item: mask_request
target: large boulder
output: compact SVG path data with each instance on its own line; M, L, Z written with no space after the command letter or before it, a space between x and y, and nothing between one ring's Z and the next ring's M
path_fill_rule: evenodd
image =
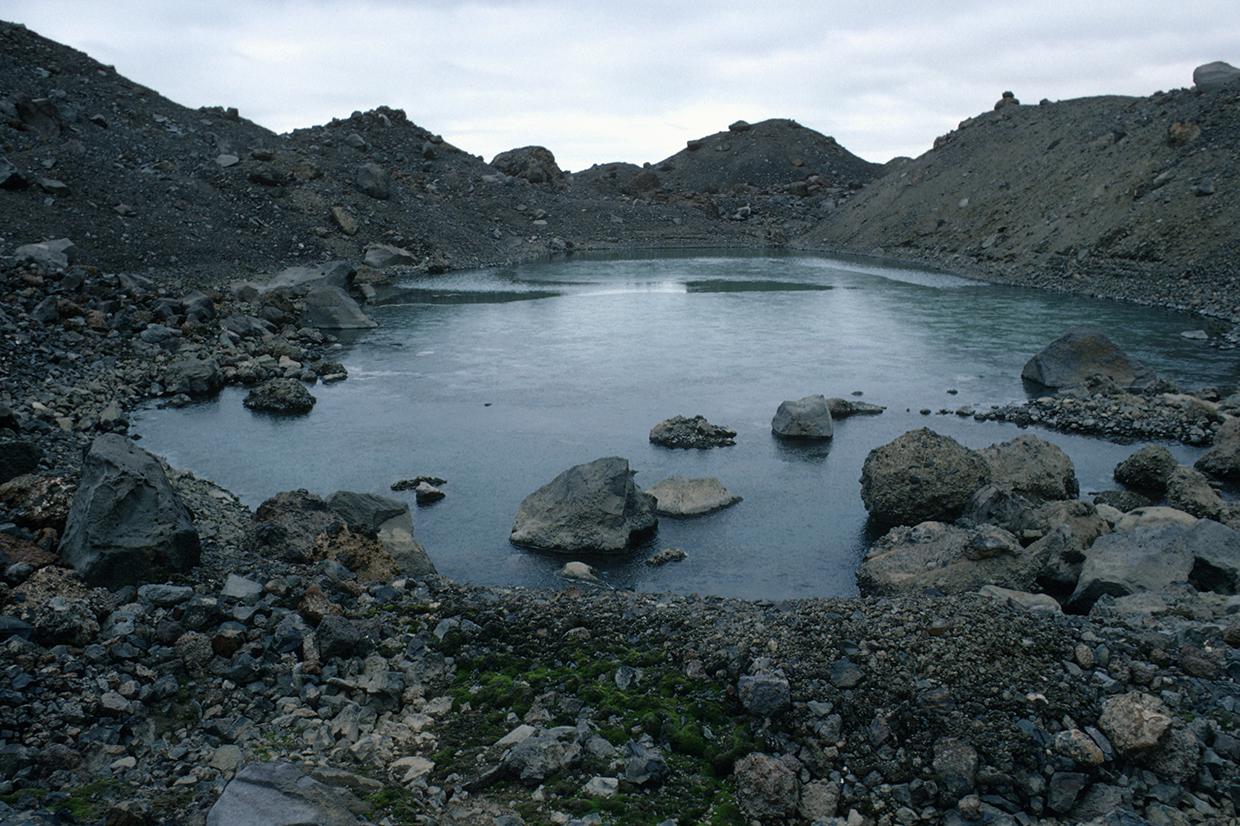
M380 200L388 200L391 196L391 186L388 174L382 167L375 163L367 163L357 169L354 179L354 184L359 191L373 198Z
M277 493L260 504L253 516L253 544L273 556L292 561L305 561L310 559L315 549L317 537L324 534L338 534L346 524L343 518L322 498L303 489Z
M736 761L733 772L737 789L736 796L741 809L750 820L763 823L784 823L796 818L801 790L797 773L790 763L770 755L754 752Z
M1199 590L1233 594L1240 585L1240 533L1211 520L1203 519L1190 526L1179 524L1165 524L1120 531L1099 537L1087 552L1078 583L1069 601L1070 609L1086 613L1103 594L1120 597L1136 593L1161 590L1186 580Z
M703 515L726 508L741 501L740 497L729 492L717 478L687 478L679 476L673 476L659 482L645 491L657 499L657 514L675 517L686 517Z
M1215 61L1195 67L1193 74L1193 81L1196 88L1199 92L1211 92L1223 90L1240 90L1240 70L1226 62L1220 61Z
M239 769L207 814L206 826L350 826L361 826L369 809L348 787L365 779L349 776L345 783L329 785L313 777L297 764L277 762L248 764Z
M1228 481L1240 481L1240 417L1228 419L1215 434L1213 446L1195 462L1195 467L1209 476Z
M377 540L391 559L397 571L408 576L422 577L438 573L424 548L414 540L412 515L407 503L400 500L369 493L338 491L326 499L327 506L345 521L350 529Z
M364 313L358 303L341 288L333 286L321 286L310 291L305 298L302 320L307 326L330 330L365 329L376 327L378 325Z
M670 448L701 449L735 445L736 432L728 428L712 424L701 415L692 417L675 416L657 423L650 431L649 442Z
M76 246L70 239L66 238L52 240L19 246L15 251L18 262L30 262L51 270L62 270L66 268L76 260Z
M771 427L773 433L781 438L816 440L830 439L833 435L833 423L828 400L822 395L812 395L796 400L783 401L779 406L772 420Z
M317 401L301 381L293 378L276 378L269 380L254 388L248 393L243 402L244 406L255 411L286 415L294 415L308 413Z
M552 152L543 146L526 146L499 153L491 160L491 165L508 175L521 178L534 184L544 185L560 183L564 177L563 171L559 168Z
M1228 512L1228 507L1217 491L1212 487L1202 472L1194 468L1183 466L1177 466L1168 477L1166 488L1166 503L1170 506L1200 518L1224 521Z
M858 569L857 580L862 593L890 595L921 592L932 589L952 594L978 590L985 585L995 585L1013 590L1030 591L1041 566L1040 561L1023 549L1016 537L1003 529L991 526L970 529L928 520L916 526L894 528L870 548Z
M1048 500L1074 499L1079 493L1079 485L1071 459L1057 446L1036 436L1022 435L1009 441L993 445L979 451L992 470L992 481L995 485Z
M1127 457L1117 465L1114 471L1114 479L1127 487L1150 494L1161 495L1165 490L1168 478L1177 465L1175 459L1168 449L1160 445L1146 445Z
M990 481L992 473L990 466L982 456L950 438L923 428L906 433L889 443L870 452L864 463L861 480L863 501L871 519L881 526L912 525L931 520L950 521L959 516L968 505L974 493Z
M222 374L218 363L212 358L200 358L198 354L189 354L179 358L170 365L165 374L164 381L165 392L169 394L182 394L195 398L203 398L215 394L223 384Z
M168 481L163 467L156 458L117 433L96 437L84 459L81 480L73 500L59 550L61 558L91 584L111 586L150 580L162 581L173 573L187 571L199 562L200 541L188 511Z
M607 457L570 468L524 499L518 509L510 537L513 544L557 552L619 552L638 544L657 530L656 498L639 490L634 483L628 461L618 457Z
M352 265L344 260L334 260L318 264L299 265L286 268L273 276L258 288L260 293L265 293L283 290L299 290L328 286L348 288L355 271Z
M1101 332L1086 328L1075 328L1056 340L1028 361L1022 371L1022 378L1038 386L1054 390L1085 386L1090 379L1101 376L1123 389L1139 389L1153 385L1157 378L1151 369L1129 357Z

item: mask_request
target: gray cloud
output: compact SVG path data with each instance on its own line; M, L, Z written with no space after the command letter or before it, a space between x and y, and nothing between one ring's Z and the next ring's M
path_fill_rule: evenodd
M1141 94L1190 84L1193 66L1214 59L1239 60L1240 5L1231 0L1169 4L1150 0L1032 3L1001 0L942 3L791 0L787 2L623 3L558 0L267 2L262 3L59 0L7 0L0 14L89 53L128 76L187 105L229 104L268 127L285 131L382 104L404 107L412 119L467 150L489 157L516 144L547 144L568 169L611 160L655 161L678 150L687 138L716 131L737 118L794 117L871 160L919 154L957 122L989 107L1006 88L1028 101L1098 94Z

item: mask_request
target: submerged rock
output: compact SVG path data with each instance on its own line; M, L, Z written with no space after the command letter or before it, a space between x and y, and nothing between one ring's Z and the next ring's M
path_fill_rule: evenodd
M830 414L835 421L857 415L879 415L885 411L887 407L870 403L841 398L828 398L827 403Z
M314 406L317 401L301 381L291 378L275 378L267 381L250 391L243 402L246 407L252 410L283 415L294 415L308 413Z
M1030 359L1022 370L1022 378L1037 385L1054 390L1085 386L1089 380L1102 376L1122 389L1137 389L1154 385L1157 377L1150 368L1129 357L1101 332L1086 328L1075 328L1056 340Z
M85 457L81 480L71 506L59 552L63 561L74 568L88 583L112 586L156 579L188 570L198 563L201 547L198 533L184 504L170 484L162 466L154 457L119 434L97 436Z
M736 432L728 428L712 424L700 415L692 417L676 416L657 423L650 431L649 439L652 443L671 448L686 448L706 449L714 447L735 445Z
M524 499L518 509L510 537L514 544L556 552L619 552L634 546L653 534L657 528L654 497L640 491L633 482L628 460L617 457L607 457L570 468Z
M833 422L827 399L821 395L812 395L796 400L790 400L782 402L772 420L771 429L776 436L792 439L823 440L833 438Z
M729 492L717 478L687 478L679 476L674 476L659 482L645 492L657 499L656 511L660 515L679 517L699 516L726 508L741 501L740 497Z
M861 482L863 501L873 520L881 526L910 525L930 520L952 521L963 512L975 492L991 480L991 467L981 455L964 447L949 437L922 428L904 434L893 441L870 452L863 466Z

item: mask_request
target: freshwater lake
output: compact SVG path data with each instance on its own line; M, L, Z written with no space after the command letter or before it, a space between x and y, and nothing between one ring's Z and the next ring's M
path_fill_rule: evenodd
M674 474L717 477L744 501L728 510L692 520L661 518L657 539L628 556L589 560L613 587L771 599L856 594L854 571L870 540L858 480L867 452L911 429L926 426L978 448L1030 431L1060 445L1074 459L1083 494L1115 486L1110 471L1134 446L951 416L921 416L920 408L986 407L1028 397L1018 375L1029 357L1073 325L1099 326L1127 351L1186 388L1238 382L1236 355L1181 336L1204 325L1200 318L1135 305L988 284L928 271L814 257L696 255L629 259L578 259L407 279L401 303L366 309L380 324L339 351L350 379L311 388L319 403L308 416L284 419L253 414L241 405L245 390L228 388L217 399L178 410L147 407L132 418L144 447L233 491L252 507L278 491L302 487L324 495L343 488L414 500L411 493L391 493L391 482L423 474L444 477L446 500L414 511L415 534L444 576L490 585L562 586L555 574L567 559L510 546L508 536L519 501L571 465L610 455L627 457L644 488ZM793 446L771 437L770 421L780 401L816 393L852 398L888 406L886 413L837 421L832 442ZM736 446L705 451L667 450L647 442L653 424L676 414L699 415L738 431ZM684 548L689 558L657 569L643 564L649 553L668 546ZM1169 444L1183 462L1199 451Z

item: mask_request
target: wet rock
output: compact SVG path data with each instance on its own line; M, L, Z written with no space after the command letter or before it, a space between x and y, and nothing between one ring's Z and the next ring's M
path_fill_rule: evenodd
M990 466L993 484L1021 493L1049 500L1073 499L1079 494L1079 486L1071 459L1056 445L1034 436L1023 435L1011 440L982 449L980 453Z
M657 528L654 497L640 491L633 482L628 460L616 457L607 457L566 470L549 483L525 498L518 509L510 537L514 544L558 552L618 552L636 545L654 533Z
M295 415L308 413L317 401L301 381L291 378L276 378L268 380L250 391L244 399L244 405L251 410L282 415Z
M168 482L162 464L121 435L109 434L95 438L85 458L81 479L69 513L64 536L59 549L60 557L90 583L112 586L154 578L188 570L199 562L200 539L184 504Z
M783 401L779 406L771 424L772 433L779 437L791 439L820 440L830 439L833 435L833 422L827 400L823 395L812 395L796 400Z
M764 753L753 753L737 761L733 771L737 789L737 801L743 811L749 818L765 823L781 822L796 815L800 796L800 783L796 773L783 761Z
M699 516L729 507L741 501L741 497L732 494L715 478L692 479L678 476L674 476L657 483L645 492L657 500L656 512L660 515L678 517Z
M311 290L305 297L305 307L302 320L308 326L326 330L343 330L376 328L377 324L364 313L359 305L341 287L325 286Z
M291 763L251 763L242 767L225 787L219 798L207 814L206 826L304 826L309 823L318 826L362 826L361 815L368 809L347 787L329 786L308 775L301 767Z
M658 423L651 429L649 436L650 442L669 448L706 449L714 447L735 445L736 432L728 428L712 424L701 416L691 417L675 416Z
M874 404L841 398L827 398L828 409L833 420L838 420L859 415L879 415L885 411L886 407Z
M1166 447L1155 445L1147 445L1126 458L1115 468L1114 475L1116 480L1127 487L1160 496L1165 490L1168 478L1177 465L1175 459Z
M960 515L968 505L974 493L990 481L992 470L983 457L952 439L923 428L906 433L895 440L870 452L863 466L861 482L863 502L871 517L879 526L908 525L931 520L951 521Z
M664 548L646 559L646 564L655 567L662 566L672 562L676 562L684 560L687 556L686 552L680 548Z
M425 506L441 500L445 498L445 493L439 488L427 482L423 481L418 483L414 488L416 505Z
M1101 332L1085 328L1075 328L1053 342L1027 362L1022 371L1022 378L1036 385L1054 390L1085 386L1089 380L1100 376L1125 389L1136 389L1153 385L1157 378L1151 369L1129 357Z
M915 527L895 527L868 551L858 570L857 581L863 592L881 594L918 593L932 588L951 594L976 590L984 585L996 585L1015 590L1030 590L1040 567L1040 560L1025 551L1013 534L993 526L968 529L938 522L924 522Z

